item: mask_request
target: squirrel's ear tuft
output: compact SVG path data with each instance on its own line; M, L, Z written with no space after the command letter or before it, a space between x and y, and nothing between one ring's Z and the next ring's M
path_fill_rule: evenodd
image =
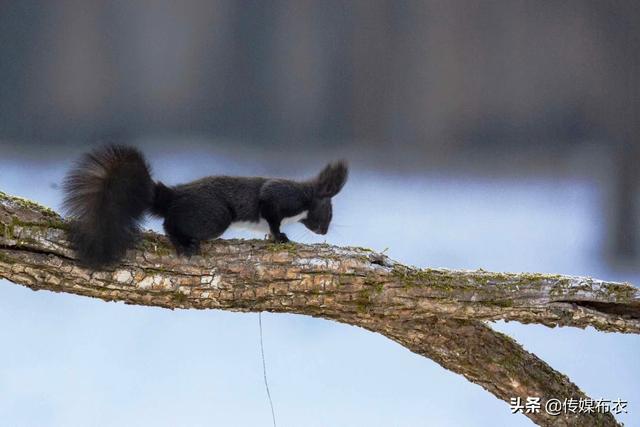
M341 160L337 162L331 163L324 168L315 179L315 191L317 196L321 198L332 197L336 195L342 188L346 182L348 175L348 167L346 161Z

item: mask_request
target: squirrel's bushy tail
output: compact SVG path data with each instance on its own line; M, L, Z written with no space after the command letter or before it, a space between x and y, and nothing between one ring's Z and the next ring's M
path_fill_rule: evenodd
M159 215L165 215L172 195L172 190L152 180L149 167L143 155L136 148L118 145L107 145L85 154L68 174L64 183L64 209L71 218L69 238L79 260L82 264L92 267L97 267L112 263L120 259L128 249L133 247L140 234L140 221L148 209Z

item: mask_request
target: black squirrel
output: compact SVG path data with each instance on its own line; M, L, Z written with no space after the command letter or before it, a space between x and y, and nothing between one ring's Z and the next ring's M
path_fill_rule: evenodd
M219 237L232 223L243 223L254 226L264 224L276 242L287 242L288 238L280 229L281 224L292 221L299 221L316 234L326 234L332 218L332 198L341 190L347 180L348 168L344 161L328 164L315 178L305 181L259 177L210 176L188 183L170 187L152 179L149 165L140 151L133 147L120 145L106 145L84 155L66 177L63 187L65 194L63 206L70 219L69 238L79 260L84 265L95 268L115 263L123 257L126 251L134 246L140 235L140 222L147 212L164 218L163 226L177 253L189 256L197 254L201 241Z

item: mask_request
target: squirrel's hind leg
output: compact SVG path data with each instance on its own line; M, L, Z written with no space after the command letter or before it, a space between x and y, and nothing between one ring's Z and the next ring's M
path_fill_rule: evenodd
M200 240L190 238L181 240L172 241L178 255L183 255L189 257L200 254Z
M185 234L180 232L171 222L165 221L164 224L164 228L178 255L184 255L188 257L199 254L200 248L200 240L196 238L188 236Z

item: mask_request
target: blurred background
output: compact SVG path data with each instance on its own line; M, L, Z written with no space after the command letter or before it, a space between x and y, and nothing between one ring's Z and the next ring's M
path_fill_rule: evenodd
M178 1L25 0L0 2L0 190L59 208L62 197L59 185L72 161L93 145L112 141L137 145L146 152L158 178L171 185L211 174L272 175L300 178L312 176L330 159L348 158L352 171L349 183L334 202L334 222L328 236L314 236L297 224L285 231L295 240L371 247L407 264L506 271L533 271L585 275L640 283L640 84L640 4L635 1L442 1L378 0ZM267 426L271 421L262 382L256 315L215 312L164 311L28 290L3 282L0 291L0 339L6 347L0 354L0 419L12 426L220 425ZM533 425L482 389L382 337L337 323L296 316L264 315L268 367L279 426ZM629 413L617 416L629 426L640 425L640 340L633 336L499 323L495 325L574 380L592 398L629 399ZM232 231L224 237L261 237ZM160 222L148 221L148 227L160 230Z

